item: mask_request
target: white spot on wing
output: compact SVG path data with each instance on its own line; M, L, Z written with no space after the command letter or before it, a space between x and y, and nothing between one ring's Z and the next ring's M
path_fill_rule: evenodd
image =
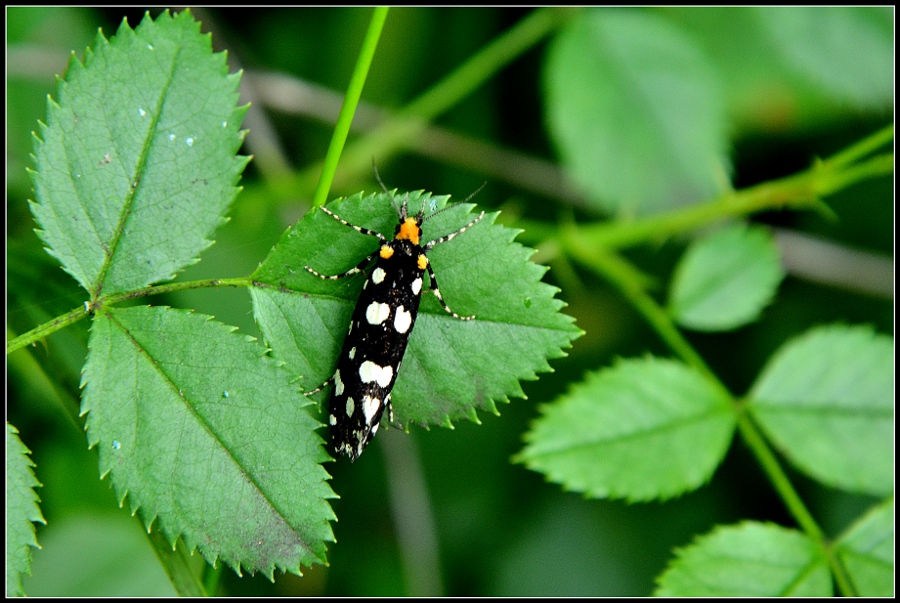
M393 368L390 366L381 367L374 363L367 360L360 366L359 373L361 379L365 383L377 382L379 386L384 388L388 387L393 376Z
M352 416L355 404L354 403L353 399L348 397L346 405L346 408L347 416L350 417Z
M385 271L381 268L376 268L372 274L371 279L375 284L379 284L383 282L386 275Z
M374 417L381 405L380 399L371 397L366 395L364 400L363 407L364 412L367 423L371 423Z
M422 286L423 283L422 278L418 278L413 281L413 282L411 286L412 292L413 290L414 295L418 295L420 293Z
M397 310L394 321L394 326L397 332L402 333L406 333L410 327L412 319L411 313L405 310L403 306L399 306Z
M354 359L356 351L356 349L354 346L350 351L348 355L349 359Z
M387 319L390 313L390 306L387 304L376 302L372 302L368 307L366 311L366 317L369 324L374 325L380 324Z
M336 386L335 393L337 395L341 395L344 390L344 385L341 379L339 370L337 370L335 374L335 388Z
M329 417L329 422L332 426L336 425L337 421L336 416L332 414Z

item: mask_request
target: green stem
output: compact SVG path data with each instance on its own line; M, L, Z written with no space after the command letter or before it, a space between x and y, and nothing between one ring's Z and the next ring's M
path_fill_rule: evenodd
M658 241L730 218L747 216L758 212L788 208L824 210L818 196L834 194L859 182L893 173L894 154L879 155L853 165L847 165L846 157L857 157L865 150L871 150L884 143L885 134L881 132L856 144L832 158L816 164L803 172L729 193L708 202L627 221L597 222L578 226L580 235L597 249L619 249L653 241ZM526 230L521 240L532 242L558 237L557 227L543 223L520 221L515 225Z
M825 535L805 505L772 451L750 417L741 407L738 413L738 428L744 440L757 459L791 514L809 538L815 542L827 559L839 588L843 596L856 596L855 590L843 566L837 558Z
M417 98L399 113L399 117L417 117L430 121L447 111L469 95L502 68L533 46L575 13L570 10L562 10L554 8L542 8L536 10L474 55L469 60Z
M669 316L644 289L645 277L618 255L610 252L597 253L593 246L580 239L577 231L569 230L563 238L566 252L615 286L633 304L669 347L688 364L702 372L721 393L731 401L736 414L738 428L743 438L751 449L791 514L808 537L814 541L828 560L842 594L850 596L854 592L851 584L822 531L796 491L773 453L740 404L679 332Z
M175 549L157 528L148 532L148 538L163 568L177 592L181 596L201 597L209 595L193 569L189 558L184 552L184 545L179 549Z
M89 302L85 302L85 304L74 309L65 314L58 317L8 341L7 346L7 355L11 354L19 349L28 345L32 345L67 326L79 321L90 313L90 309Z
M597 252L592 243L583 239L577 231L571 229L564 238L564 246L569 255L615 286L625 298L629 300L669 347L686 363L704 374L730 398L731 394L718 380L716 376L676 328L668 314L645 290L648 279L619 255L609 251Z
M894 139L894 125L890 124L882 129L830 157L822 162L832 168L849 165L889 143Z
M414 140L426 123L432 120L457 104L505 66L536 44L577 12L570 9L542 8L535 11L486 46L458 68L410 103L398 114L349 146L344 154L343 171L347 174L358 174L370 168L372 157L382 159ZM305 182L320 169L318 165L313 165L296 176L299 183Z
M388 7L375 7L368 29L349 84L322 168L321 175L313 199L313 206L324 205L328 195L337 167L371 64L388 12Z
M193 289L220 287L236 287L265 286L265 284L255 282L249 278L214 279L180 282L148 287L133 291L101 297L97 300L92 302L85 301L84 305L80 306L9 341L7 345L7 355L24 347L35 343L62 329L90 315L96 308L146 296Z

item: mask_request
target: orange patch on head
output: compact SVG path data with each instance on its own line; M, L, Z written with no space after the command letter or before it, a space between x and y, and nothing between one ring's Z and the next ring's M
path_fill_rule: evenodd
M415 218L408 218L400 225L400 229L395 238L397 240L410 240L413 244L418 245L420 240L421 230L418 225Z
M383 245L380 250L379 254L381 258L385 259L389 259L393 255L394 251L391 247L387 245Z

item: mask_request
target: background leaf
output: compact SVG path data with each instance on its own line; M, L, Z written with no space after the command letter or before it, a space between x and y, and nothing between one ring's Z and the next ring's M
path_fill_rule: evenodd
M161 566L152 548L148 546L146 532L136 520L120 510L114 515L82 511L64 517L50 525L42 536L43 547L40 556L35 559L33 575L26 579L25 584L30 597L174 597L178 594Z
M564 165L575 181L584 188L595 207L606 207L626 213L646 213L705 198L715 193L725 178L726 122L714 72L692 40L658 16L644 12L603 9L586 11L569 23L552 44L545 71L546 117Z
M679 323L688 328L704 331L717 331L733 329L753 321L772 300L784 275L777 246L772 236L766 229L738 224L717 231L694 242L681 259L674 274L670 295L670 311Z
M457 314L477 316L473 321L461 321L446 314L432 294L424 296L392 397L396 422L447 425L451 420L476 417L475 408L497 412L493 402L523 395L517 380L536 379L536 372L551 370L545 359L563 356L562 349L580 334L570 318L557 312L564 304L553 297L557 289L539 281L546 269L528 261L531 251L512 241L517 232L492 223L497 214L486 214L482 221L458 237L428 252L446 302ZM344 272L378 247L378 241L344 226L320 210L312 210L285 235L251 278L279 288L257 286L252 290L256 320L272 349L300 376L307 391L321 385L333 372L363 280L361 275L329 282L309 274L303 267L308 264L325 275ZM392 237L398 218L387 195L356 196L330 203L328 208L350 222ZM423 242L439 238L472 220L472 205L458 204L423 224ZM426 215L445 207L448 197L435 197L415 191L409 197L410 208L426 207Z
M887 76L892 67L894 53L892 19L893 13L889 8L855 7L797 7L754 7L760 22L791 67L826 91L837 101L847 103L863 108L880 108L891 102L894 87L892 79Z
M892 597L894 593L894 497L890 498L874 508L851 527L840 539L837 544L837 551L852 580L858 595L866 597Z
M666 597L773 597L777 596L820 597L832 595L832 584L826 560L820 551L801 533L772 524L745 522L735 526L719 527L678 552L678 557L660 577L655 595Z
M136 307L124 309L105 309L94 321L84 379L83 414L88 412L87 429L90 446L98 446L101 475L109 474L121 502L127 495L132 512L139 512L146 526L153 524L172 542L181 535L191 549L197 546L211 564L219 557L237 570L261 571L271 577L275 568L299 574L299 564L324 563L325 541L333 540L328 520L335 519L325 499L333 497L320 463L329 459L315 430L320 425L302 408L310 403L290 383L291 377L250 338L233 333L235 329L196 314L160 307Z
M243 139L238 129L245 109L235 109L239 75L228 75L224 54L212 55L209 36L203 36L188 10L172 17L165 13L154 22L148 15L133 32L125 20L110 43L99 32L93 49L86 50L84 64L71 55L65 81L59 81L58 102L47 99L47 125L40 128L40 138L35 137L35 197L31 207L48 250L93 297L129 290L171 278L211 244L210 235L223 221L223 215L238 191L235 185L248 158L234 157Z
M38 505L39 499L33 488L40 486L31 468L35 465L28 456L30 452L21 441L16 428L7 422L6 463L6 597L25 595L22 585L23 574L31 574L32 547L40 548L36 539L34 522L46 523Z
M783 453L804 472L828 485L857 492L884 494L892 492L894 467L893 440L894 423L893 366L893 340L864 327L826 326L814 329L784 345L767 364L750 393L749 410Z
M724 456L733 435L735 420L729 403L704 377L688 367L670 360L649 359L620 361L615 367L588 375L584 382L573 387L570 393L553 403L542 407L542 414L525 437L527 444L515 459L568 489L582 492L595 497L625 498L632 501L669 498L695 488L708 480Z

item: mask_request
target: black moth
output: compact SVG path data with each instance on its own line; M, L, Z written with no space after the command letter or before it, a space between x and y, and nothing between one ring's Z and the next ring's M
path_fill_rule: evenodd
M432 291L449 314L460 320L472 320L474 316L460 316L452 311L442 299L434 273L426 254L434 246L449 241L481 220L485 211L458 230L424 245L420 244L422 222L440 213L424 217L425 203L415 216L409 216L407 210L408 193L399 208L391 197L400 218L393 239L388 239L379 233L347 222L323 206L322 210L341 223L367 235L377 237L381 243L378 249L349 271L333 276L324 275L305 265L306 270L323 279L337 279L360 272L376 257L375 267L368 276L354 310L333 378L335 388L329 407L328 419L335 454L346 454L354 462L374 436L385 409L393 421L391 395L418 312L425 270L429 274Z

